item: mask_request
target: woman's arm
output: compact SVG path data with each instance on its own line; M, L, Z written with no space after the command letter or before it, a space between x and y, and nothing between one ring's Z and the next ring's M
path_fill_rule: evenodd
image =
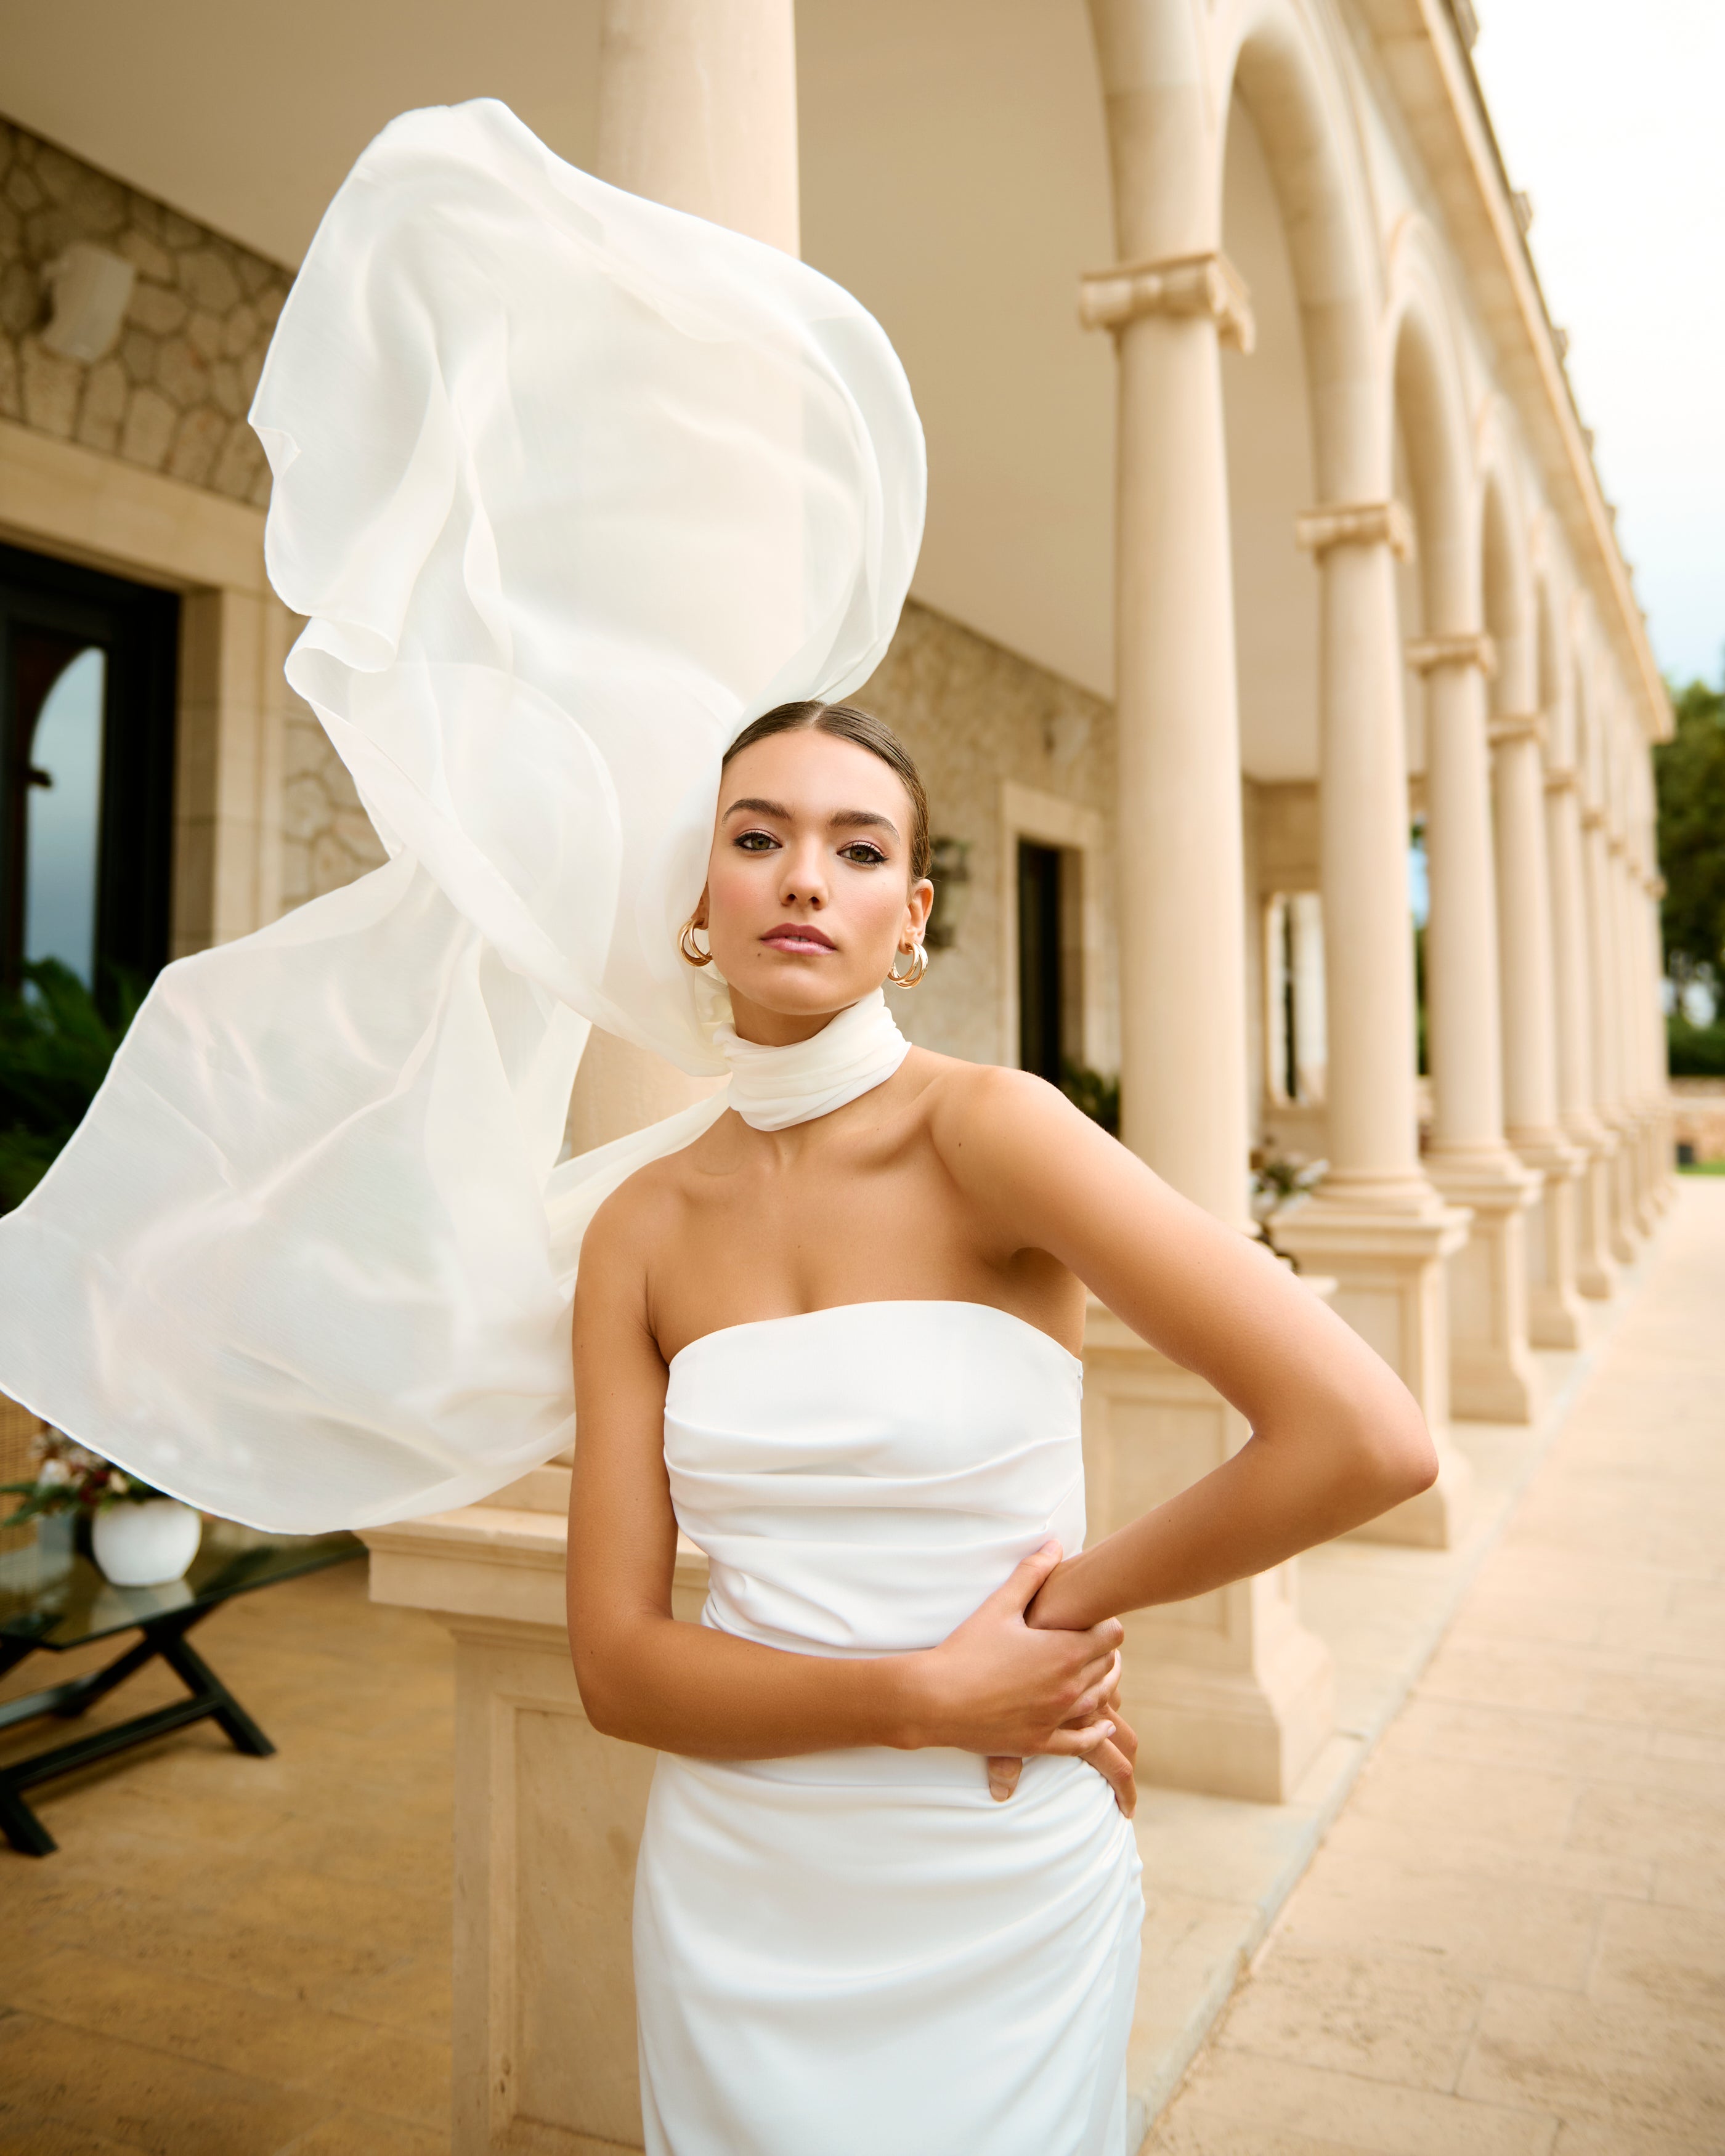
M1239 1452L1189 1489L1060 1566L1031 1609L1032 1626L1081 1627L1137 1608L1183 1599L1261 1570L1361 1523L1429 1486L1437 1471L1435 1451L1415 1401L1384 1361L1265 1250L1181 1197L1047 1085L1018 1072L982 1071L934 1110L934 1140L961 1190L998 1227L1004 1250L1040 1247L1060 1260L1142 1337L1207 1380L1248 1419L1252 1435Z
M606 1733L660 1748L716 1759L765 1758L858 1746L952 1746L987 1754L1096 1752L1112 1732L1098 1709L1114 1688L1121 1626L1111 1621L1051 1632L1029 1629L1023 1610L1060 1558L1057 1544L1034 1555L946 1641L932 1650L874 1658L829 1658L781 1651L673 1619L671 1599L676 1532L662 1449L667 1373L648 1324L642 1248L652 1243L652 1215L619 1197L598 1214L586 1236L573 1324L578 1430L570 1512L567 1599L572 1652L583 1702L594 1726Z

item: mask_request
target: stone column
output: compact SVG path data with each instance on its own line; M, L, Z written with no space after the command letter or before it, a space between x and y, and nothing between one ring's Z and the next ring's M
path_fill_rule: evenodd
M631 1884L655 1754L596 1733L584 1717L571 1666L562 1609L569 1472L567 1456L480 1505L370 1533L374 1598L427 1609L449 1625L457 1642L453 2156L489 2156L506 2148L574 2156L642 2148L630 1938ZM603 0L598 169L608 180L795 252L798 235L793 0ZM590 1147L673 1111L711 1085L597 1031L584 1055L568 1118L573 1142ZM681 1545L676 1565L675 1612L692 1621L704 1597L705 1558Z
M1612 864L1625 1029L1625 1108L1630 1129L1629 1198L1636 1233L1649 1235L1656 1219L1651 1139L1654 1116L1646 1010L1652 990L1645 977L1646 940L1643 919L1645 896L1630 833L1626 829L1607 842Z
M1650 1055L1656 1105L1656 1188L1661 1210L1671 1203L1676 1193L1674 1143L1668 1075L1668 1046L1661 993L1664 975L1661 902L1666 886L1664 880L1655 870L1646 876L1645 919L1651 1004L1650 1024Z
M1249 350L1253 330L1245 291L1225 259L1214 252L1127 266L1084 280L1081 320L1115 331L1118 357L1116 644L1119 826L1133 839L1118 852L1122 1138L1167 1181L1230 1225L1245 1225L1249 1136L1246 1076L1244 888L1231 572L1219 349L1222 339Z
M1423 1172L1418 1153L1412 933L1407 891L1407 777L1394 559L1411 544L1405 512L1390 501L1320 507L1299 518L1296 537L1317 557L1320 578L1320 853L1328 1027L1327 1118L1330 1173L1315 1199L1277 1220L1276 1240L1309 1270L1335 1278L1334 1308L1395 1368L1419 1401L1440 1451L1439 1481L1370 1528L1376 1537L1448 1547L1460 1536L1467 1512L1468 1464L1450 1443L1446 1261L1465 1240L1467 1214L1444 1204Z
M1524 1423L1535 1413L1538 1383L1527 1340L1526 1215L1541 1186L1504 1143L1496 901L1486 757L1485 681L1495 659L1489 638L1476 633L1430 638L1409 646L1409 660L1427 680L1427 835L1431 904L1426 937L1429 1054L1433 1080L1434 1123L1426 1168L1440 1194L1474 1212L1467 1242L1450 1263L1450 1348L1452 1400L1459 1416Z
M1589 800L1581 811L1593 1024L1592 1040L1596 1111L1615 1137L1606 1193L1608 1240L1611 1258L1620 1266L1633 1261L1636 1248L1623 1194L1626 1188L1625 1124L1622 1105L1622 998L1615 957L1610 864L1602 808Z
M1571 764L1548 767L1544 781L1553 934L1558 1109L1563 1133L1584 1160L1575 1194L1575 1277L1580 1294L1594 1299L1609 1298L1615 1281L1609 1246L1609 1189L1616 1137L1596 1112L1592 1035L1594 985L1590 968L1578 777Z
M730 227L795 254L800 245L793 0L604 0L601 24L598 175L617 187ZM573 1150L584 1150L675 1113L711 1090L713 1081L693 1078L658 1056L596 1029L583 1056L572 1100L568 1135Z
M1117 355L1116 595L1118 860L1122 1137L1168 1182L1233 1228L1246 1229L1249 1142L1244 875L1230 535L1219 344L1250 350L1254 331L1246 290L1219 249L1219 144L1208 116L1204 70L1188 0L1090 0L1109 132L1118 265L1081 279L1080 321L1113 333ZM1139 1612L1127 1619L1127 1684L1147 1742L1146 1774L1230 1794L1282 1797L1333 1726L1329 1656L1293 1615L1291 1573L1233 1593L1219 1628L1170 1612ZM1091 1532L1096 1535L1221 1464L1245 1440L1241 1418L1220 1396L1097 1310L1086 1348L1099 1389L1086 1403L1087 1433L1117 1379L1136 1403L1094 1460Z
M1529 1338L1536 1345L1570 1350L1582 1344L1581 1312L1575 1278L1576 1187L1584 1158L1563 1138L1558 1126L1553 971L1541 753L1546 725L1541 716L1531 714L1500 716L1491 724L1506 1137L1522 1163L1540 1178L1538 1197L1527 1215Z

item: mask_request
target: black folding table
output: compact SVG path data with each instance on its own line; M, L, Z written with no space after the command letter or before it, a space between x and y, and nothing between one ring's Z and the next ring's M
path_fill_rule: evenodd
M110 1583L89 1558L39 1543L0 1557L0 1677L38 1650L58 1653L135 1630L142 1636L100 1670L0 1703L0 1732L40 1716L74 1720L116 1686L159 1657L187 1687L186 1698L0 1766L0 1828L14 1851L44 1856L58 1845L23 1796L25 1789L208 1717L214 1719L236 1748L252 1756L269 1756L276 1748L186 1638L191 1629L230 1598L364 1555L363 1545L351 1534L272 1539L223 1522L208 1522L198 1555L182 1579L155 1587L121 1588Z

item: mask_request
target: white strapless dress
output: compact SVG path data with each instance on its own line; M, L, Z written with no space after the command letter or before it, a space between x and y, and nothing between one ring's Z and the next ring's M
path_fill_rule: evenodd
M1100 1775L1075 1759L1034 1758L1009 1802L990 1799L983 1758L958 1751L865 1748L746 1763L660 1757L636 1875L634 1943L646 2150L661 2156L1127 2156L1125 2055L1134 2000L1142 1906L1134 1838ZM1072 1552L1084 1538L1080 1363L1046 1335L1006 1312L966 1301L868 1302L727 1328L693 1342L671 1362L665 1448L678 1523L711 1561L706 1624L780 1649L829 1656L877 1655L937 1644L1052 1532Z

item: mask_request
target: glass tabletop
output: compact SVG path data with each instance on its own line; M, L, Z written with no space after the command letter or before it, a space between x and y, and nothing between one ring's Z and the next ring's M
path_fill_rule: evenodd
M347 1532L312 1537L274 1537L227 1522L207 1520L198 1553L182 1579L149 1587L118 1587L108 1581L90 1558L42 1541L0 1557L0 1635L57 1652L146 1624L155 1618L202 1606L364 1555L364 1544Z

